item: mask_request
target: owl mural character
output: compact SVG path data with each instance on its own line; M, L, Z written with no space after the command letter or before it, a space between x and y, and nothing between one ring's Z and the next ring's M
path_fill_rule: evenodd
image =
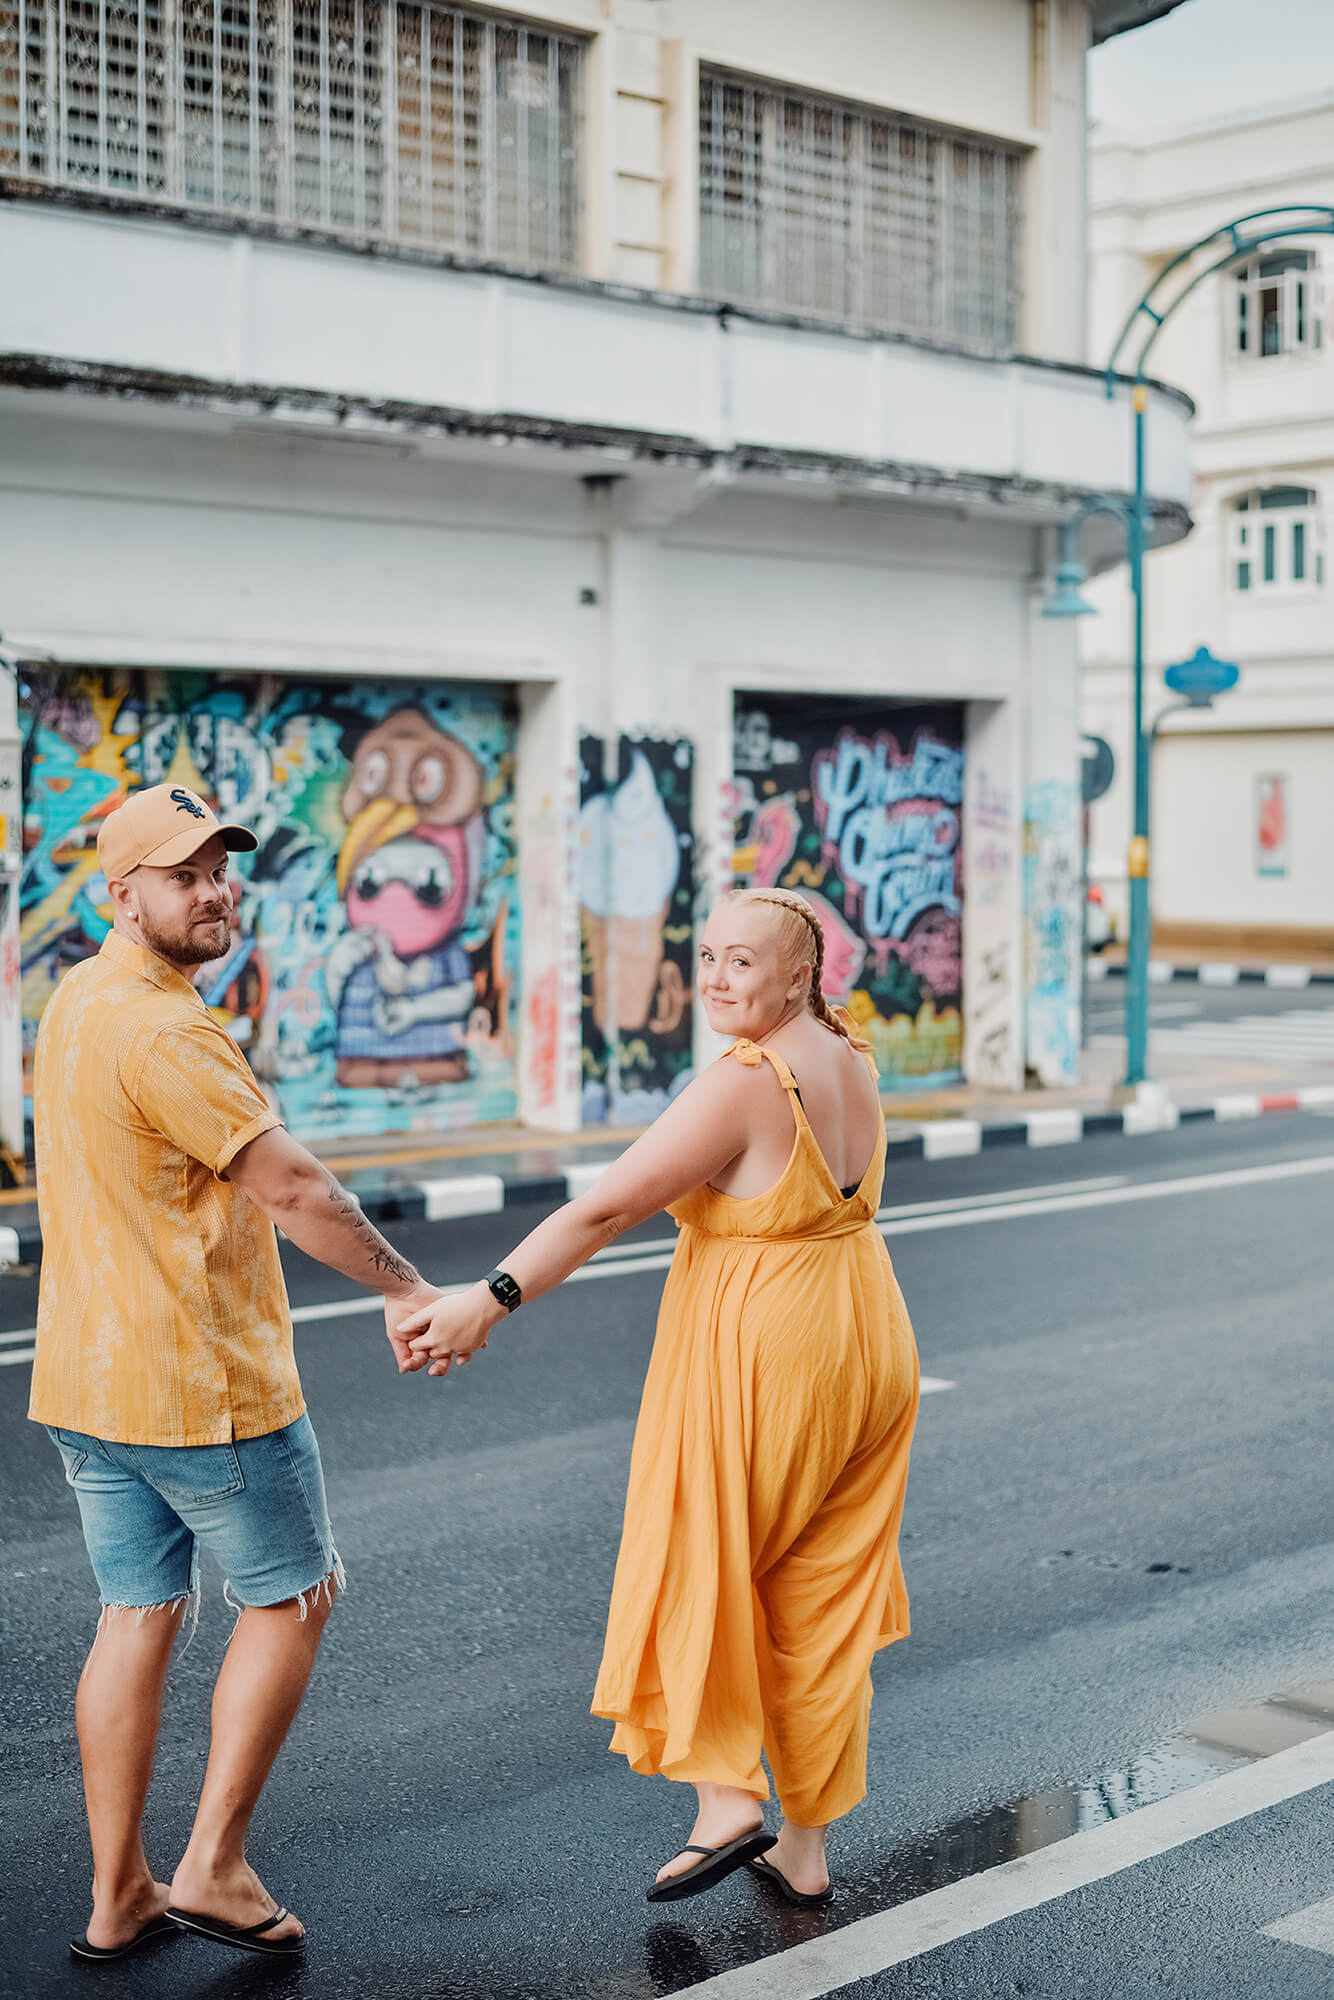
M327 994L336 1016L336 1082L343 1088L358 1089L465 1082L470 1072L464 1036L477 989L462 933L479 884L484 837L482 768L465 744L414 707L393 712L361 739L341 807L347 828L337 863L337 888L345 903L348 927L330 950L325 973Z

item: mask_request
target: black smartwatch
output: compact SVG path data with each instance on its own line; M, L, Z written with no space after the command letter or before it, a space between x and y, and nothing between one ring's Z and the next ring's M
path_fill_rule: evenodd
M496 1269L488 1274L485 1281L496 1300L509 1312L513 1312L522 1302L523 1295L517 1282L506 1272Z

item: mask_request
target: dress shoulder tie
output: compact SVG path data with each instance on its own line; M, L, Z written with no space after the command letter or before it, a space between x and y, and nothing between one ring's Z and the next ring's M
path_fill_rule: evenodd
M800 1099L795 1077L782 1057L766 1046L757 1044L745 1038L740 1038L727 1053L734 1055L746 1067L756 1068L766 1061L771 1065L784 1088L793 1094L799 1105Z

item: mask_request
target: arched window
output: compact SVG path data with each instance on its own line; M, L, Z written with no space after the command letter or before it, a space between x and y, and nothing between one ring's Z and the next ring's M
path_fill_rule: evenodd
M1254 258L1236 272L1235 350L1239 356L1250 359L1313 351L1320 346L1321 336L1316 295L1316 259L1312 250L1286 249Z
M1307 588L1324 586L1324 564L1318 494L1314 489L1293 485L1258 489L1238 496L1230 504L1230 582L1238 592L1275 587Z

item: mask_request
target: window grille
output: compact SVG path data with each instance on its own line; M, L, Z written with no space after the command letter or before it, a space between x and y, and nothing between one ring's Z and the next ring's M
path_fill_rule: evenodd
M549 267L575 269L578 262L578 156L584 43L575 38L438 4L376 4L376 0L80 0L22 0L0 8L0 172L30 180Z
M1283 250L1251 260L1236 272L1234 351L1243 358L1262 359L1286 353L1310 352L1321 347L1316 258L1310 250Z
M1324 562L1318 492L1301 486L1281 486L1244 493L1232 501L1229 511L1229 558L1231 587L1240 592L1277 587L1292 589L1324 586Z
M1014 343L1019 297L1018 248L1023 154L993 141L948 133L898 116L759 85L723 72L702 70L700 93L700 276L703 289L721 296L1002 350Z

